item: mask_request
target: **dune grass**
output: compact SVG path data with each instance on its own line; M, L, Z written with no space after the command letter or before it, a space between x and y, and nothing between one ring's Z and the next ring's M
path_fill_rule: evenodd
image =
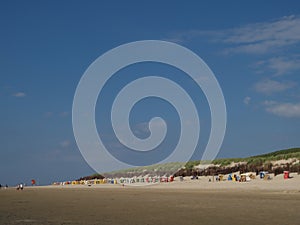
M106 177L122 175L136 175L157 174L163 175L173 171L173 172L182 168L184 168L187 170L193 170L194 167L201 164L209 164L207 163L213 164L217 166L225 166L229 165L233 162L236 163L243 162L250 166L259 166L272 162L270 161L285 160L292 158L300 159L300 148L291 148L289 149L281 150L273 152L260 155L243 158L224 158L216 159L212 161L199 161L201 160L190 161L186 163L178 162L174 162L163 164L158 164L147 166L136 167L123 170L113 171L108 173L102 174ZM95 177L99 176L99 174L95 174L88 177Z

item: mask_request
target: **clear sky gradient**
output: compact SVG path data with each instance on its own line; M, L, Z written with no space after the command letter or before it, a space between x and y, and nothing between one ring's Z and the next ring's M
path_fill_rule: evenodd
M247 2L233 1L164 1L106 1L2 1L0 5L0 105L0 183L14 185L19 182L29 183L31 179L36 179L39 184L46 184L59 180L67 180L94 173L80 154L75 141L72 128L72 104L76 86L87 67L98 57L107 51L127 42L150 39L171 41L183 45L198 54L213 71L223 91L226 103L228 116L226 135L218 157L241 157L258 154L280 149L300 146L300 21L300 3L296 1L251 1ZM169 122L174 132L170 137L177 137L176 124L177 116L169 106L158 107L150 100L132 111L136 118L130 122L137 136L144 137L148 134L142 125L148 120L141 115L152 115L152 109L162 108L170 113ZM199 109L202 113L201 123L204 127L199 148L194 154L193 159L199 159L209 131L209 111L206 103L202 95L199 99ZM144 73L162 71L173 74L176 80L178 71L158 67L154 69L146 65L136 68ZM127 79L116 81L116 86L108 86L106 92L114 90L124 83ZM97 122L101 124L103 110L97 105ZM112 134L108 132L104 138L109 142ZM132 67L122 72L134 74ZM193 86L184 85L194 94ZM105 133L105 126L98 129L100 133Z

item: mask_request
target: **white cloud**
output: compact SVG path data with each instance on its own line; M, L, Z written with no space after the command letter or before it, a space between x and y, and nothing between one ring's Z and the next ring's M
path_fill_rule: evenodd
M275 93L282 92L289 89L293 88L296 84L293 82L289 81L281 82L269 79L265 79L260 81L254 85L254 88L257 92L269 95Z
M26 96L27 95L23 92L16 92L18 93L14 93L13 96L16 97L21 98Z
M248 96L246 97L245 97L243 101L244 103L244 104L248 105L250 103L251 99L252 98Z
M209 31L197 30L192 30L174 33L171 38L166 39L180 43L205 37L208 37L210 41L224 43L231 46L224 51L226 53L239 53L260 54L277 51L280 48L294 45L300 43L300 17L298 16L291 15L276 20L245 25L240 27L223 30L213 30Z
M267 22L251 24L242 27L229 30L224 32L224 42L230 44L235 44L238 45L230 49L230 51L235 52L258 53L265 53L271 51L271 52L285 46L290 46L296 44L300 42L300 17L292 15L293 16L283 17L277 20L271 22Z
M286 57L274 57L267 60L263 60L258 62L257 65L257 67L262 67L267 69L271 71L275 76L279 76L288 74L291 72L295 71L300 70L300 58L296 56L293 56L288 58Z
M265 110L268 112L278 116L287 117L289 118L300 117L300 103L282 103L274 101L266 101L264 102Z
M276 57L278 58L272 58L269 60L268 67L276 72L276 75L282 75L290 72L291 71L300 69L300 59L289 59L281 57Z
M69 147L71 143L70 142L69 140L65 140L61 142L60 141L60 146L64 148Z

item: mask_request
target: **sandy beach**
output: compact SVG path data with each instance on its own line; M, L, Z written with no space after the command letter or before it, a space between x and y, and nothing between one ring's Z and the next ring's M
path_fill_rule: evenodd
M170 183L139 187L115 185L109 184L88 186L82 185L27 187L22 191L18 191L13 188L0 190L1 203L0 208L0 224L120 224L124 225L129 224L216 224L265 224L280 225L285 224L294 225L299 224L300 216L300 176L295 174L292 179L284 180L279 175L270 181L266 181L258 179L244 183L224 181L220 182L208 182L208 177L202 177L198 180L177 181Z

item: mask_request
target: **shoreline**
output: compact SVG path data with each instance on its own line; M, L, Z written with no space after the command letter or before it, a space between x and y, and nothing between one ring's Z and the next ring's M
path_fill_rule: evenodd
M257 177L250 181L246 182L226 181L208 181L210 177L201 177L197 180L191 180L187 176L184 181L180 181L177 176L173 182L164 183L148 184L125 184L124 186L121 184L95 184L89 185L85 184L67 185L54 185L32 186L26 186L25 189L42 189L46 188L53 189L117 189L123 188L128 189L128 188L143 189L150 189L183 190L201 190L224 191L278 191L285 192L283 191L294 192L300 192L300 175L296 174L291 174L292 178L287 179L283 179L283 175L278 175L270 180L264 180ZM15 189L15 187L11 187L8 189Z

